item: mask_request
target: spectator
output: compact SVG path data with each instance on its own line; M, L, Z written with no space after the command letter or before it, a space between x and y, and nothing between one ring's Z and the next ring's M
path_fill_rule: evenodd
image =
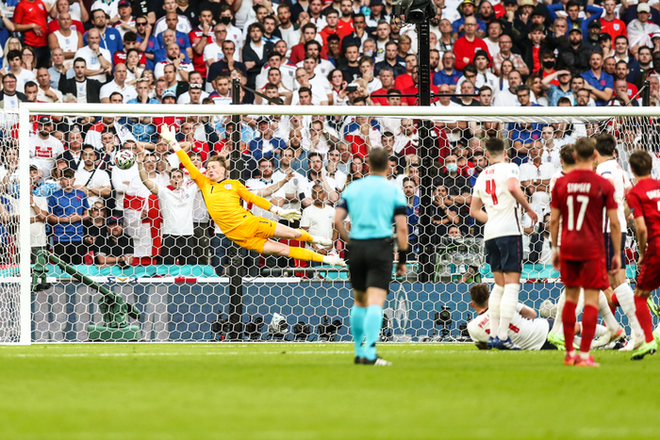
M530 75L526 81L525 85L530 88L531 93L530 97L534 99L537 104L543 106L548 106L548 99L546 98L542 84L542 78L538 75Z
M462 106L481 106L480 102L474 98L475 94L475 87L473 82L469 80L465 80L461 85L460 92L461 96L455 99L457 103Z
M511 52L512 46L513 45L511 37L505 34L500 37L499 44L500 52L493 57L493 63L492 68L494 74L500 76L502 65L505 60L510 60L514 68L519 71L521 75L529 75L530 71L528 66L520 55Z
M626 24L617 17L619 14L617 0L604 0L602 4L605 13L600 17L601 28L601 32L610 36L616 47L617 39L620 36L627 36L627 31Z
M462 17L459 18L452 23L452 36L455 40L463 36L466 32L466 23L467 18L470 17L475 18L477 25L477 29L475 29L479 38L484 38L486 34L486 24L481 19L477 19L475 14L476 8L474 0L463 0L458 7L458 9L461 13Z
M519 106L520 104L517 98L516 91L518 87L522 84L522 80L520 72L516 70L512 70L509 74L508 79L509 88L505 90L500 91L495 97L493 101L493 106Z
M59 29L55 31L48 36L48 46L51 52L52 51L57 48L62 49L65 59L73 59L79 49L83 47L83 41L82 32L72 29L72 24L71 15L67 12L60 14L58 19Z
M85 76L104 84L107 80L107 73L111 72L112 68L112 63L111 52L107 49L100 47L101 35L97 28L92 28L87 34L88 45L78 50L75 55L75 60L81 58L85 60L86 64ZM74 70L75 68L75 61L74 62Z
M47 68L39 68L37 74L38 89L38 93L37 100L43 102L58 103L63 101L63 97L62 93L58 90L51 87L51 76Z
M123 39L127 32L135 32L135 18L132 14L132 6L129 0L120 0L117 5L118 11L118 20L113 24L113 28L119 31L119 32Z
M449 51L442 54L442 64L443 68L433 74L433 84L437 86L444 85L448 85L452 93L456 90L457 84L462 74L454 69L456 59L454 54Z
M458 224L467 232L467 221L469 213L470 197L471 189L467 178L458 173L458 165L456 156L452 155L448 155L445 159L445 167L443 172L434 181L435 186L443 185L447 190L448 196L445 200L445 204L454 207L459 216Z
M200 9L199 16L199 25L188 34L193 54L192 60L194 69L197 72L203 77L207 77L207 68L210 64L206 64L206 47L225 40L227 34L226 27L220 24L213 26L213 13L209 6L204 6ZM221 54L221 44L218 44L219 49ZM216 60L222 58L219 55Z
M392 69L395 78L399 76L406 73L405 67L400 64L397 60L397 51L398 45L395 41L390 41L385 44L384 59L378 62L374 65L374 75L379 75L380 71L385 67L388 67Z
M11 73L7 73L2 79L3 88L0 92L0 108L5 109L17 109L19 106L19 102L28 102L27 97L23 93L16 90L17 81L15 76Z
M62 49L55 49L51 52L51 56L52 66L48 70L51 76L51 87L59 89L60 79L62 78L66 78L68 68L64 64L65 59Z
M25 69L22 67L22 63L21 52L17 50L12 50L6 55L9 65L9 72L15 76L16 82L16 88L19 92L24 93L24 88L26 83L32 81L36 82L36 78L32 70Z
M157 184L149 178L141 160L137 160L140 177L144 184L159 200L163 221L163 239L161 256L163 263L168 265L179 264L196 264L197 258L193 254L194 239L193 212L195 193L199 190L193 181L185 182L182 170L172 170L170 174L170 185L166 186Z
M48 116L41 116L38 121L38 132L30 137L30 153L31 163L37 166L44 177L49 177L55 165L55 159L64 153L64 148L61 142L51 135L54 128L52 119ZM67 181L67 184L73 185L73 182Z
M640 106L640 103L638 99L631 99L629 96L629 84L624 80L616 80L614 83L614 91L612 100L607 105L618 106Z
M541 83L543 87L547 92L548 106L557 106L559 99L563 97L569 97L573 102L573 93L570 85L572 77L570 70L559 70L545 77ZM559 85L553 85L552 83L556 77L559 81Z
M635 56L640 48L645 46L649 47L653 47L653 43L651 37L655 32L660 32L660 27L649 20L651 17L651 8L648 3L639 3L637 6L637 18L628 23L627 28L628 36L631 48L630 49L631 54Z
M90 32L93 28L98 32L99 36L98 44L100 48L105 50L112 54L123 50L123 43L122 36L118 30L108 26L108 21L112 16L114 21L116 21L115 16L111 15L100 9L92 9L92 23L94 27L87 32L83 37L83 42L89 45L89 40ZM112 58L108 57L105 59L109 62L112 62ZM90 62L89 64L94 64Z
M627 81L631 83L634 83L641 70L640 68L640 64L635 58L630 56L628 38L624 35L620 35L615 38L614 45L615 52L613 56L617 64L622 61L626 63L628 68Z
M167 56L166 59L157 63L155 67L154 74L155 78L158 79L164 76L168 82L168 88L174 88L176 81L180 81L187 82L189 77L189 73L193 71L192 62L184 61L185 57L181 52L177 43L169 43L166 52ZM173 74L168 75L167 65L173 68L171 71Z
M36 255L38 251L47 249L48 243L48 237L46 231L46 222L48 215L48 198L35 193L39 179L39 172L36 166L32 165L30 167L30 235L31 261L36 263Z
M488 47L488 51L493 58L494 58L499 54L500 50L499 42L501 37L503 33L503 28L502 23L497 20L494 20L487 24L487 36L484 40Z
M110 95L116 92L121 93L124 101L129 101L137 98L137 93L134 87L126 83L127 69L126 64L120 64L115 67L114 80L109 82L100 88L100 93L101 103L110 103Z
M447 228L459 222L459 217L455 210L449 205L446 202L448 198L447 188L443 185L436 185L434 192L433 207L431 215L431 220L435 227L433 243L439 243L439 238L445 236L447 233Z
M583 73L582 76L587 84L583 87L590 91L590 95L595 101L597 106L605 106L611 98L613 93L613 80L612 76L602 71L603 60L602 55L598 52L592 52L589 61L591 69Z
M35 50L37 62L37 67L48 67L49 56L48 43L48 28L47 19L49 10L41 0L21 0L15 8L13 15L14 31L23 33L23 38L25 46L30 46Z
M603 12L603 8L591 5L586 5L584 9L585 14L589 14L588 18L582 18L580 15L580 3L576 0L569 0L565 5L561 3L549 5L547 8L550 20L553 21L558 17L557 11L563 11L565 6L569 30L576 29L580 30L583 38L588 37L588 27L591 22L600 18Z
M515 153L511 160L518 165L520 165L526 161L530 146L533 142L541 139L541 124L537 123L518 123L513 125L513 127L509 132L510 140ZM524 96L521 98L525 99Z
M163 5L163 9L165 13L161 18L156 21L155 26L154 35L157 36L159 35L167 29L168 29L168 25L166 20L167 14L176 13L177 9L177 5L176 0L164 0ZM189 19L184 15L177 15L176 30L183 33L187 34L191 32L192 26Z
M171 43L175 43L179 46L181 53L185 53L186 57L186 61L190 61L193 57L193 53L188 33L177 30L178 15L174 12L171 12L166 15L166 21L167 29L157 36L157 39L162 47L168 47ZM172 32L175 39L172 42Z
M302 229L315 236L331 237L333 244L338 238L338 231L333 227L334 223L335 209L327 204L327 194L322 185L317 183L312 186L311 194L312 204L303 210L300 225ZM323 255L328 255L333 249L335 245L324 246L307 243L306 248Z
M416 182L410 177L403 178L403 190L407 200L407 213L408 235L408 241L414 254L418 252L418 247L417 249L419 231L420 199L417 194L418 186Z
M207 91L209 91L209 84L220 75L229 76L231 71L238 69L243 75L247 75L247 68L245 64L241 62L235 61L236 44L232 41L226 39L222 44L223 58L209 66L207 81Z
M82 160L83 166L78 168L75 174L76 183L74 188L83 192L86 196L90 204L94 204L99 201L105 205L105 199L111 195L111 184L110 179L106 171L100 169L100 163L97 167L97 161L98 155L93 145L85 144L82 149Z
M550 181L555 172L555 167L550 163L542 162L541 152L543 148L543 144L539 139L528 143L528 160L520 166L520 182L522 187L526 189L526 193L531 197L530 204L535 212L543 213L549 210L550 200Z
M464 25L465 29L465 35L457 39L453 49L456 56L456 70L462 70L468 64L472 62L473 58L471 54L475 54L479 48L488 53L488 47L484 41L476 36L477 20L472 16L470 16L465 19Z
M68 133L68 138L66 151L62 155L57 158L60 159L64 159L68 168L72 168L76 172L83 159L82 154L83 138L80 129L75 125Z
M583 43L582 31L578 28L569 29L568 40L560 40L560 45L558 49L557 69L564 70L569 70L575 75L588 69L591 51L586 48Z
M53 252L64 262L68 264L82 264L84 254L86 250L83 244L84 231L83 223L88 217L89 204L83 192L74 188L75 180L75 171L66 168L62 173L60 180L61 189L55 191L48 200L48 223L53 226Z
M123 220L116 216L112 216L107 221L107 233L101 237L99 249L95 259L99 267L119 266L121 268L133 265L133 252L134 252L132 239L124 234Z

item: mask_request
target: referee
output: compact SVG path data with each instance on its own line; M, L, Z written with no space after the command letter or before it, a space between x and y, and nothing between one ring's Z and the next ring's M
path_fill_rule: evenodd
M355 364L387 366L392 364L377 356L376 345L382 326L384 302L389 291L393 260L392 222L396 223L399 257L396 274L403 275L405 268L406 254L408 247L408 239L406 198L401 188L387 180L389 154L382 148L375 148L368 155L370 175L349 185L343 193L336 210L335 225L342 239L346 242L349 255L348 263L351 281L355 294L355 303L350 315L350 326L355 346ZM349 212L352 226L349 237L344 222Z

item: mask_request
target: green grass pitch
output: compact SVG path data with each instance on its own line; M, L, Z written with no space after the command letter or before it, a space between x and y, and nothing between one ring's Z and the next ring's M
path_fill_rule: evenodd
M585 369L563 367L561 352L479 352L470 344L381 344L379 352L395 364L388 369L353 364L352 344L219 343L215 344L101 344L0 346L0 439L98 440L113 439L260 439L487 439L660 438L660 399L655 385L660 364L660 355L650 356L640 362L631 362L627 353L596 351L601 367Z

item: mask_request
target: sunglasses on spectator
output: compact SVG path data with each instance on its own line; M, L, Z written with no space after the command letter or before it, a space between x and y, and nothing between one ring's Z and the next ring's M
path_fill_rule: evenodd
M136 26L146 26L147 24L147 22L136 22Z

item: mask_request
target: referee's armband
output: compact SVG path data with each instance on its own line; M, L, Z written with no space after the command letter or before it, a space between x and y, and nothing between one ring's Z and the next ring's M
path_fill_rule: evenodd
M344 198L340 198L338 202L336 207L339 208L346 209L344 210L348 211L348 206L347 202Z
M407 216L407 208L403 206L399 206L395 208L394 212L394 216L401 215Z

